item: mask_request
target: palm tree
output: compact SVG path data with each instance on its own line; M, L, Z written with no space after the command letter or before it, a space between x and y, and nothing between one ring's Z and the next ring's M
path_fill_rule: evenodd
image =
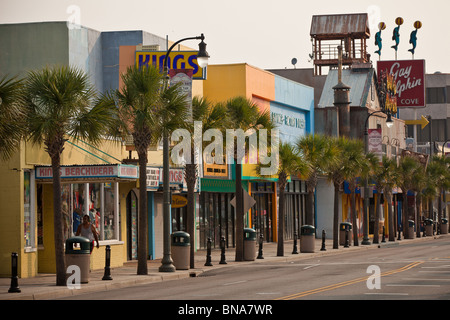
M186 126L191 138L191 153L190 157L191 161L185 165L185 179L187 187L187 198L188 202L187 207L187 214L186 218L187 232L191 235L190 239L191 243L190 250L190 268L195 268L195 261L194 257L195 251L194 241L195 223L195 203L194 195L195 187L198 177L198 166L194 160L195 152L194 148L195 126L194 121L198 121L201 122L202 138L204 132L210 129L217 129L221 130L225 124L223 120L226 116L226 109L223 104L213 104L206 98L198 97L194 97L192 101L192 121L187 121Z
M261 112L257 104L244 97L236 97L228 100L225 104L227 111L227 122L229 128L240 129L245 132L249 130L255 130L256 132L260 129L267 129L268 131L272 129L273 125L268 111ZM236 240L235 261L243 261L243 236L244 223L243 200L242 177L242 159L238 159L239 153L237 149L238 145L234 142L234 150L232 150L235 164L236 184ZM246 153L247 148L245 148L244 153Z
M427 173L432 182L433 185L429 187L434 188L434 194L438 196L438 223L440 224L442 216L442 203L443 199L441 199L442 194L442 190L446 190L450 184L450 175L448 170L450 162L450 158L444 156L438 155L434 155L431 162L427 165Z
M314 223L314 196L316 187L318 182L318 178L320 175L325 173L327 167L336 155L337 149L331 145L329 137L317 134L311 134L300 137L296 143L296 146L305 160L310 166L310 170L307 176L306 182L308 195L307 207L305 220L306 224L313 225Z
M408 209L407 192L414 189L414 175L415 171L419 169L421 165L420 164L417 159L409 155L404 155L400 160L398 166L398 178L397 182L402 191L403 195L402 221L403 229L403 234L405 237L405 230L407 230L406 226L408 218Z
M388 207L388 215L389 241L395 241L394 220L394 216L392 210L392 190L394 187L397 180L397 169L396 171L397 165L395 158L388 158L387 156L383 156L382 158L381 165L377 160L374 164L372 161L373 172L374 172L372 177L375 182L378 193L376 208L375 213L375 227L374 234L373 243L378 243L379 239L379 234L378 225L377 221L379 220L379 205L381 196L381 192L383 192L385 199L385 203Z
M24 97L26 112L27 137L35 144L44 144L46 151L50 157L53 174L54 235L56 266L56 284L61 286L66 284L66 274L64 256L63 229L63 223L61 201L61 187L60 166L61 156L68 135L88 141L95 145L100 142L105 131L112 126L115 109L113 105L99 102L96 97L96 92L89 83L87 75L78 68L66 66L59 67L47 67L38 71L30 71L25 79L24 88Z
M345 145L348 143L348 139L344 137L335 137L328 140L328 147L335 148L332 154L334 155L327 164L326 171L327 176L329 180L333 182L334 188L334 203L333 226L333 249L338 249L339 247L338 235L339 229L339 201L343 188L343 184L345 180L344 163L344 157L343 159L344 149Z
M155 66L144 68L129 67L125 73L121 75L123 83L122 89L115 91L111 97L116 99L118 104L118 116L116 126L120 134L133 137L135 149L138 155L139 171L139 200L138 241L138 258L137 275L148 275L147 259L148 255L148 215L147 206L146 169L148 158L148 150L150 146L156 144L165 133L169 134L174 130L182 127L187 117L188 107L185 96L179 93L179 86L166 86L162 75Z
M364 153L364 145L362 140L349 139L343 145L342 162L343 168L342 168L344 177L348 181L351 194L351 213L353 228L353 237L354 245L357 246L359 245L357 221L356 202L355 190L357 185L357 179L362 177L363 175L366 164L366 157Z
M307 175L309 171L310 167L299 154L295 146L289 143L280 142L278 148L279 160L276 175L278 177L279 197L278 205L277 242L277 256L284 256L284 233L285 225L284 227L285 217L285 191L289 176L298 175ZM257 170L259 176L262 167L267 167L267 165L259 164Z
M25 118L25 114L23 106L22 94L22 89L23 81L16 78L9 78L6 76L0 78L0 158L5 160L12 156L12 155L17 149L24 132L24 128L23 119Z

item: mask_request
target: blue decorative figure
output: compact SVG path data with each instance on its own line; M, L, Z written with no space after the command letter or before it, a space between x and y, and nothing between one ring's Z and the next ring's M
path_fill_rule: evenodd
M379 46L378 47L378 50L374 52L376 53L380 56L381 56L382 42L381 33L386 27L385 23L384 22L380 22L378 26L379 27L379 31L376 33L375 38L375 45Z
M390 48L394 48L396 52L397 51L400 40L400 35L399 33L400 27L403 23L403 19L401 17L397 17L395 21L397 25L396 29L395 27L393 33L392 40L394 40L396 44Z
M416 46L417 44L417 30L421 28L422 24L420 21L416 21L414 24L415 30L411 32L410 39L409 43L412 44L413 47L407 51L411 52L414 56Z

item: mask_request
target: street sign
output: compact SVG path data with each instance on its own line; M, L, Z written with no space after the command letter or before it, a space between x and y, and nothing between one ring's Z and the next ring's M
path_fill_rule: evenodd
M429 123L428 119L424 116L422 115L420 120L405 120L405 124L410 125L421 125L422 131Z
M247 191L243 190L243 195L244 209L244 213L246 212L254 206L256 202L254 198L249 195ZM234 197L230 202L231 205L236 208L236 197Z

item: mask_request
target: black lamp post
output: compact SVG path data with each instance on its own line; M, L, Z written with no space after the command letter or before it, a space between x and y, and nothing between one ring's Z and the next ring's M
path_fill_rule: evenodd
M166 131L163 132L163 255L162 264L159 268L159 272L174 272L176 269L171 258L170 237L170 228L171 220L170 216L171 212L171 195L169 183L169 133ZM197 55L197 61L200 67L203 68L207 66L209 56L206 50L206 43L203 42L204 38L203 34L200 36L184 38L174 43L168 50L164 59L163 67L165 77L166 87L169 83L168 68L168 57L174 47L181 42L188 40L202 40L199 44L199 51Z

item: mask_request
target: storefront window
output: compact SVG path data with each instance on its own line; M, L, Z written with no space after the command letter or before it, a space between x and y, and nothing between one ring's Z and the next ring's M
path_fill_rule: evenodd
M62 209L64 220L64 240L75 235L84 215L89 215L91 222L96 228L99 235L99 240L111 240L118 239L118 235L116 232L116 221L118 221L118 203L116 203L118 190L114 187L116 183L81 183L77 184L62 184Z
M32 221L31 198L31 171L25 171L24 174L24 233L25 247L32 247L33 241L32 243L33 238L32 236L33 230L32 225Z

